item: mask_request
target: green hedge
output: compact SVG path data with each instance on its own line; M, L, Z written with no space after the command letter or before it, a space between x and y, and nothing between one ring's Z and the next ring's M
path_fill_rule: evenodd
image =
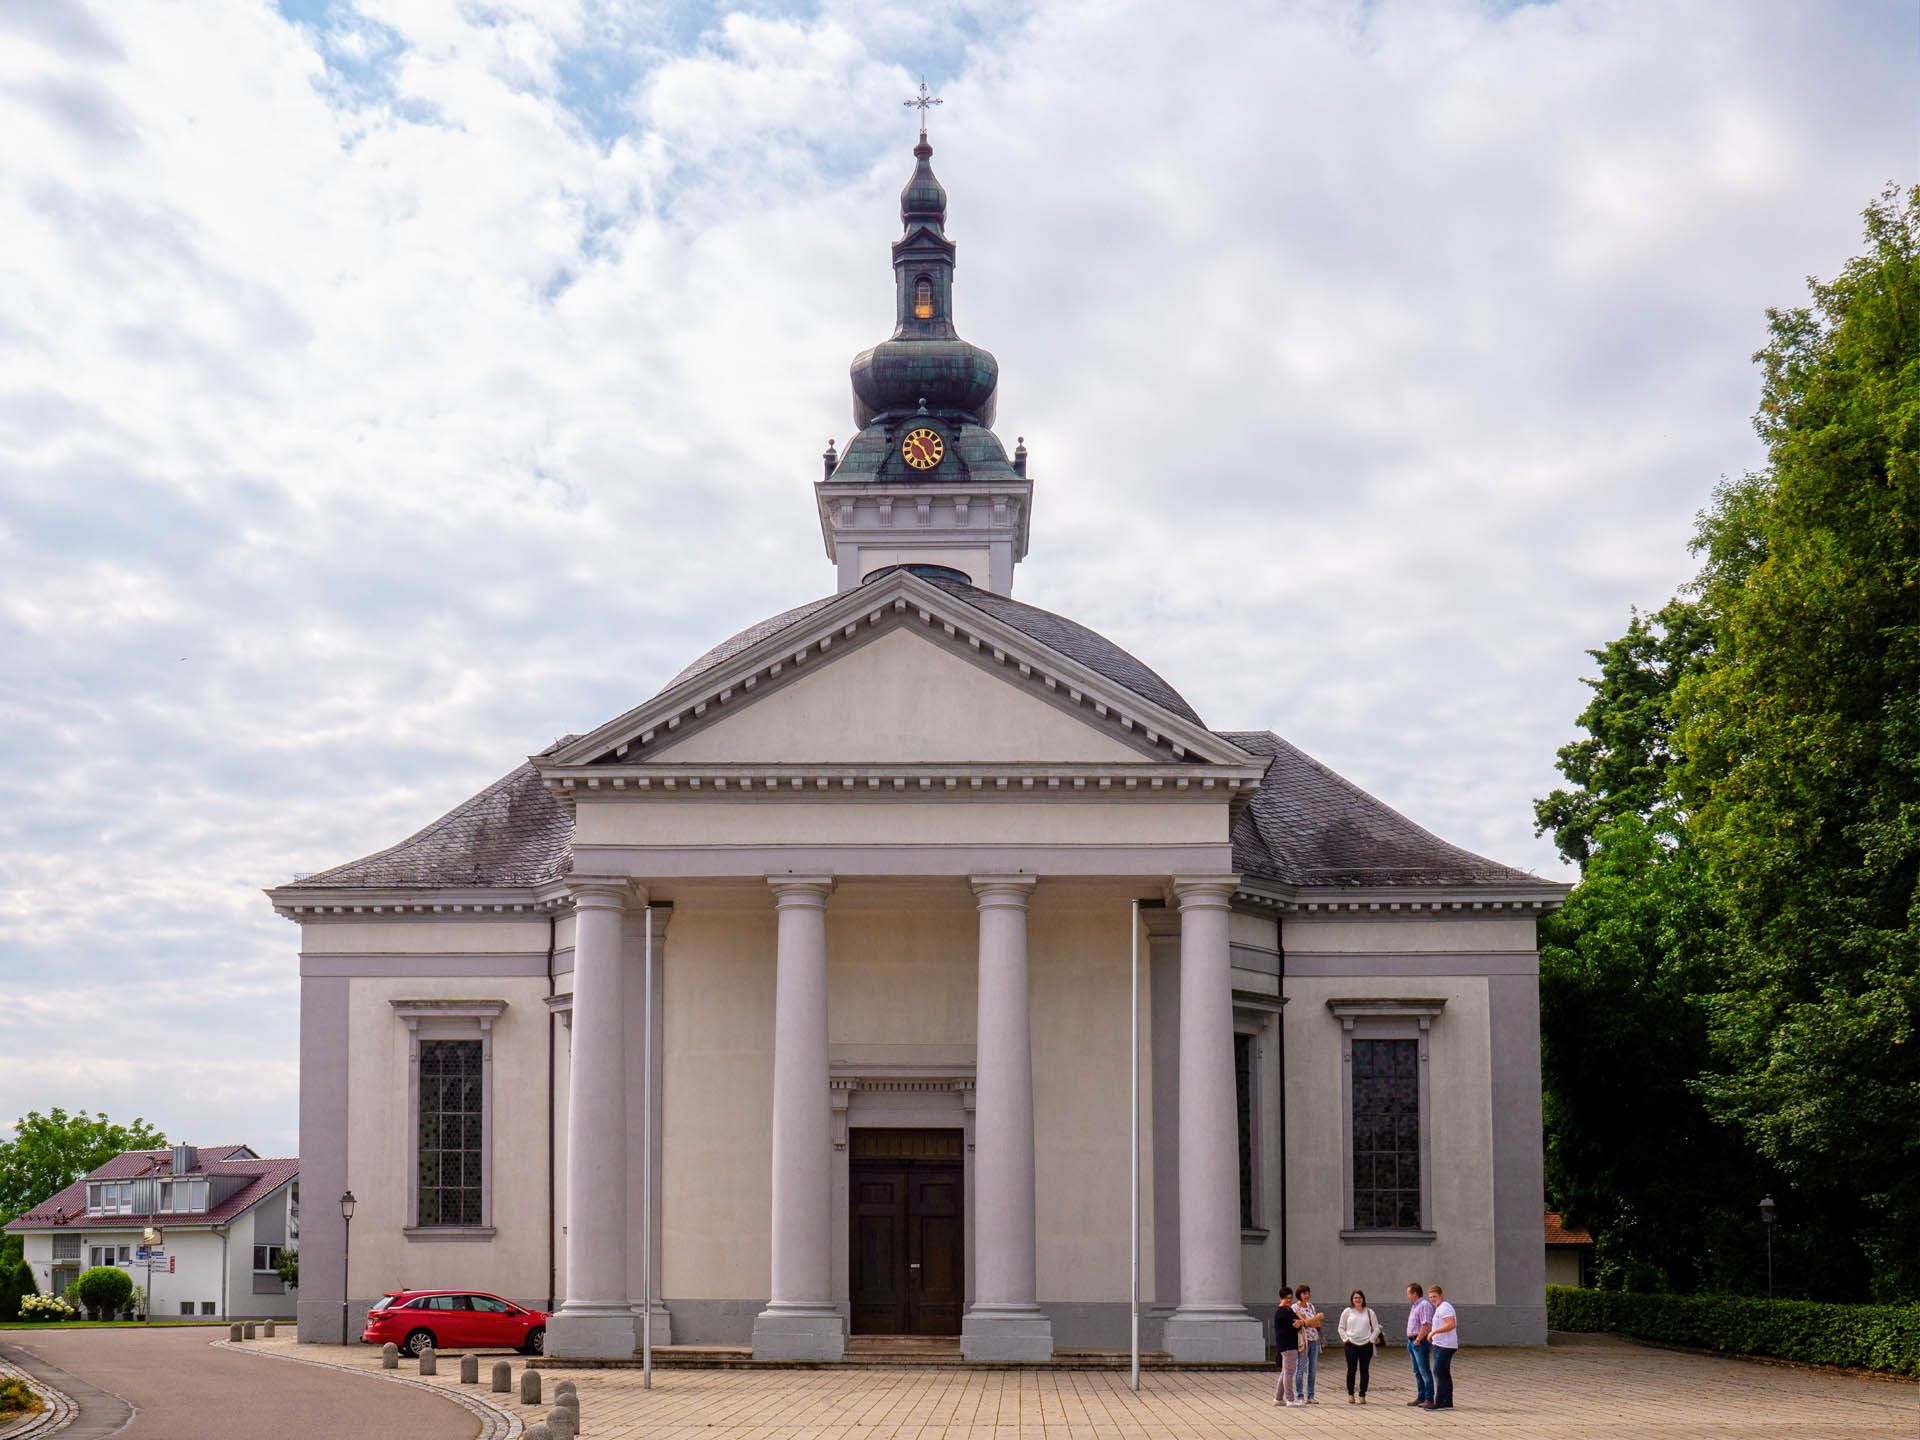
M1645 1340L1702 1349L1920 1376L1920 1304L1899 1306L1850 1305L1730 1296L1693 1296L1622 1293L1550 1285L1546 1291L1549 1329L1583 1332L1610 1332Z

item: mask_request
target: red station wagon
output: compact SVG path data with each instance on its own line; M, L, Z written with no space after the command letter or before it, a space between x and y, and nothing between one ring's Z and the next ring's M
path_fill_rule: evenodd
M405 1354L416 1355L430 1346L438 1350L509 1348L531 1356L543 1353L547 1315L487 1293L446 1290L405 1290L389 1292L370 1309L362 1339L369 1344L395 1343Z

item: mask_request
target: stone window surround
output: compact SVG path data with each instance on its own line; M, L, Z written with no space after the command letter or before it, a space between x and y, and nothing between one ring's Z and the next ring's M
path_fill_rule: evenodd
M396 1017L405 1023L409 1032L407 1109L410 1137L408 1148L406 1219L401 1234L410 1241L436 1242L491 1241L496 1232L492 1222L494 1093L492 1024L508 1006L503 999L394 999L389 1002ZM482 1205L480 1226L423 1226L418 1223L419 1189L418 1143L420 1044L422 1040L478 1040L481 1044L482 1080Z
M1233 994L1233 1028L1235 1036L1247 1035L1253 1037L1252 1060L1252 1208L1253 1227L1242 1229L1242 1243L1256 1246L1265 1242L1274 1228L1268 1224L1267 1185L1268 1158L1262 1135L1268 1118L1265 1112L1264 1081L1268 1057L1270 1028L1276 1037L1285 1003L1284 998L1237 990Z
M1329 997L1325 1005L1341 1027L1341 1106L1343 1227L1339 1236L1344 1243L1379 1244L1424 1244L1433 1242L1431 1114L1429 1043L1431 1024L1445 1009L1445 998ZM1356 1229L1354 1219L1352 1041L1356 1039L1412 1039L1418 1042L1418 1080L1421 1229Z

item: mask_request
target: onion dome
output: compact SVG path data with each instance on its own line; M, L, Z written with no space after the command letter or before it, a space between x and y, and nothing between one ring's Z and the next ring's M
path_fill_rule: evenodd
M902 237L892 245L896 285L897 324L892 338L858 355L850 367L857 425L863 428L884 417L917 413L992 426L999 368L993 354L958 337L951 320L955 244L943 233L948 195L930 167L932 148L923 129L914 150L916 169L901 194Z

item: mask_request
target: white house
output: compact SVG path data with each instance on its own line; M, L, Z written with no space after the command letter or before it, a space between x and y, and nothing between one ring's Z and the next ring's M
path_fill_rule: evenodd
M291 1158L261 1158L245 1145L206 1147L179 1145L169 1150L125 1152L8 1223L6 1231L23 1235L24 1254L42 1294L59 1294L88 1267L121 1265L141 1289L150 1284L153 1317L293 1318L296 1296L277 1273L283 1251L299 1249L299 1161ZM151 1265L139 1255L147 1228L160 1230L160 1254Z
M1444 1283L1475 1344L1545 1341L1536 919L1566 888L1447 844L1266 730L1212 729L1159 672L1083 625L1013 599L1039 484L993 432L998 363L952 326L954 248L923 132L893 248L898 326L852 364L856 435L828 451L813 490L835 589L726 639L626 713L551 745L407 841L269 892L301 934L301 1151L312 1183L301 1313L317 1336L394 1285L471 1286L558 1308L547 1344L559 1356L625 1357L647 1306L674 1342L749 1343L763 1358L832 1359L851 1335L952 1335L972 1360L1043 1360L1056 1349L1126 1344L1128 1302L1130 953L1140 943L1147 1342L1183 1359L1257 1359L1276 1286L1305 1279L1330 1298L1364 1287L1389 1311L1409 1279ZM357 1196L348 1276L335 1196ZM1115 555L1113 585L1124 591L1149 560Z

